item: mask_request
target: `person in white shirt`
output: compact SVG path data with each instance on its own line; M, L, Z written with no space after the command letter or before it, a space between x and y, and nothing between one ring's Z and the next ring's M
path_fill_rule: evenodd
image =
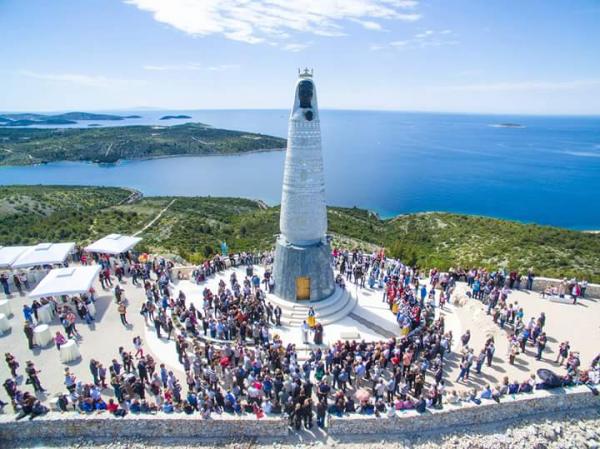
M302 340L304 344L308 344L309 340L309 331L310 329L307 322L305 321L303 321L303 323L301 327L302 336Z

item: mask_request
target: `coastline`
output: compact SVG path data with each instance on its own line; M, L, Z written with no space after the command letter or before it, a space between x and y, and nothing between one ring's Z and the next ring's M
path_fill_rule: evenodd
M131 162L157 159L178 158L201 157L235 156L242 156L252 154L270 152L283 151L287 148L269 148L267 149L262 149L252 150L236 153L223 153L219 154L215 153L205 154L182 154L162 155L146 156L138 158L128 159L119 159L114 162L103 162L88 160L60 160L44 162L41 163L5 164L0 163L0 168L23 167L42 166L57 163L67 162L100 165L118 165L124 162Z

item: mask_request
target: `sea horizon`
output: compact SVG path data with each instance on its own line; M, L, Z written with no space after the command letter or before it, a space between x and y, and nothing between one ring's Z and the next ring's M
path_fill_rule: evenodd
M408 213L435 211L485 216L580 230L600 230L600 211L594 210L594 192L600 191L600 129L592 117L515 115L419 113L322 109L321 115L327 203L338 206L368 209L386 218ZM36 166L1 167L0 184L69 184L121 186L135 188L149 196L223 196L259 199L272 206L280 202L284 152L261 152L232 157L228 156L169 158L126 161L113 165L95 165L82 162L59 162ZM227 110L178 110L189 115L191 119L159 120L172 110L124 111L104 111L120 114L135 113L143 118L114 121L86 121L58 127L85 127L92 122L105 126L148 125L172 125L190 122L201 122L216 127L286 137L289 110L285 109ZM493 127L504 122L520 124L523 128Z
M204 108L173 108L151 107L132 107L130 108L91 108L43 109L0 110L0 115L5 114L59 114L71 112L105 113L119 115L134 112L142 113L145 112L160 112L164 113L179 112L244 111L285 111L289 112L289 107L279 107L275 108L271 107L264 108L258 107L240 107L232 108L228 107L220 108L216 107ZM360 112L379 112L419 114L460 115L512 117L586 118L592 119L596 118L600 119L600 112L589 114L551 113L505 112L457 111L396 109L368 108L350 108L320 107L319 111Z

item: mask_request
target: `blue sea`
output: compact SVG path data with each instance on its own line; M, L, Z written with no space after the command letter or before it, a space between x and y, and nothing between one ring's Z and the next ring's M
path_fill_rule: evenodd
M600 117L503 116L361 111L321 110L321 122L328 205L367 207L385 217L420 211L446 211L489 216L577 229L600 229ZM138 189L147 195L200 195L245 197L263 200L270 204L279 204L285 152L269 152L239 156L191 157L122 162L112 165L64 162L37 166L0 168L0 184L64 184L126 186ZM138 114L143 118L112 122L95 122L107 126L137 124L169 125L197 121L221 128L234 129L286 137L288 110L175 111L176 114L190 115L193 119L161 121L160 117L174 111L149 111L112 111L121 115ZM508 122L523 125L519 128L493 126Z

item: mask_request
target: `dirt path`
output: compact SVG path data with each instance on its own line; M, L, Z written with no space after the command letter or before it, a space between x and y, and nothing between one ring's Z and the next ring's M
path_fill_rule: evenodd
M141 229L133 234L133 236L136 236L140 234L150 227L161 218L161 217L169 208L176 200L177 199L173 199L170 203L157 214L155 218L154 218Z
M112 141L108 146L108 147L105 153L105 158L109 154L114 144Z

